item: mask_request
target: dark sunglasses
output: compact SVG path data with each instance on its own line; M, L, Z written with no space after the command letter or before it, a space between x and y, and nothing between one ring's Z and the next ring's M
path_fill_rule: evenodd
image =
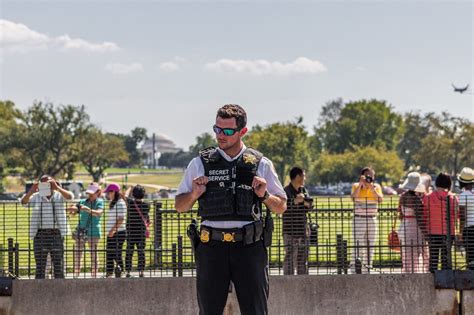
M239 128L223 128L219 127L216 125L214 125L213 128L214 132L217 134L223 133L226 136L233 136L235 133L240 131L241 130L243 129Z

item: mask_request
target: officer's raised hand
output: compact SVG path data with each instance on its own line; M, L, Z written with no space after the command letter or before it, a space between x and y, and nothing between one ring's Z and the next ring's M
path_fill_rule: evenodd
M208 177L204 176L202 176L195 178L192 182L192 192L195 199L197 199L203 195L206 191L206 186L208 182Z
M262 198L264 197L267 190L267 183L265 179L257 176L255 176L252 183L252 188L254 189L254 193L260 198Z

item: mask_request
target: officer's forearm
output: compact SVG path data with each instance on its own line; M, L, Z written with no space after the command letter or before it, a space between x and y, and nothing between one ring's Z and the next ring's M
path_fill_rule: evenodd
M198 198L191 192L189 193L181 194L175 197L175 207L178 213L179 212L185 212L189 211L197 200Z
M287 208L286 199L279 196L274 195L270 195L264 202L265 205L273 212L277 214L281 214L285 212Z

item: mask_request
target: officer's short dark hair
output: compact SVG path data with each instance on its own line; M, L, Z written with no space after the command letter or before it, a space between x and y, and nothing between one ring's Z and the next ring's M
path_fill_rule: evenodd
M140 185L135 185L132 192L132 196L136 199L144 199L146 191L144 187Z
M449 189L451 188L452 182L450 175L446 173L439 173L437 177L435 182L435 186L440 188Z
M224 119L235 118L237 126L240 129L245 128L247 123L247 118L245 110L239 105L235 104L227 104L223 106L218 110L216 118L219 117Z
M303 176L304 170L300 167L299 167L296 166L291 169L289 174L290 176L290 180L294 180L298 175L301 176Z

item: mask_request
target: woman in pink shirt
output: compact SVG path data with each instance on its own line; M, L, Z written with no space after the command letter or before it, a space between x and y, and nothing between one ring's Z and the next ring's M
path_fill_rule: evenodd
M429 270L433 273L438 269L439 255L441 254L442 269L448 269L448 253L447 249L448 235L454 240L455 230L455 224L458 217L457 207L458 203L456 196L450 192L452 182L450 176L444 173L440 173L436 179L435 184L436 188L431 194L425 195L423 199L424 217L427 227L430 259ZM448 222L448 205L449 207L449 225Z

